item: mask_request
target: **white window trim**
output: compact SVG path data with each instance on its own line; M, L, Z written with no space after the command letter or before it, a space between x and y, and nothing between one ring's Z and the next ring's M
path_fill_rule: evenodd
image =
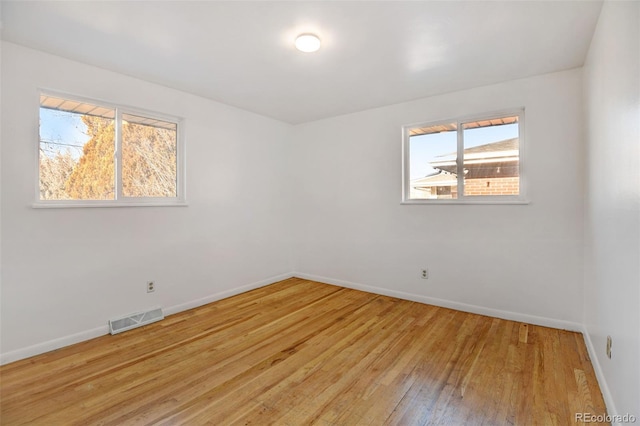
M401 204L408 205L439 205L462 204L475 204L516 205L531 204L527 196L525 153L525 124L524 113L525 109L520 107L480 114L476 114L452 119L448 119L410 124L402 127L402 195ZM465 196L459 192L457 199L409 199L410 187L410 129L418 127L428 127L443 124L456 123L459 130L462 124L467 122L493 119L508 116L515 116L518 115L519 159L519 195L515 196L504 195L482 196ZM463 159L460 154L464 149L463 132L457 131L457 164ZM464 178L462 174L458 172L458 187L461 188Z
M182 118L106 101L79 96L47 89L37 89L37 103L36 116L38 120L37 140L35 146L35 201L32 205L33 208L79 208L112 207L156 207L187 206L186 195L186 177L185 120ZM177 197L122 197L122 183L120 178L122 165L120 148L121 144L120 126L115 125L115 150L115 185L116 200L40 200L40 152L39 148L40 142L39 120L40 114L40 98L43 94L85 103L89 103L114 109L116 113L116 123L121 122L122 113L157 119L177 124L177 132L176 185Z

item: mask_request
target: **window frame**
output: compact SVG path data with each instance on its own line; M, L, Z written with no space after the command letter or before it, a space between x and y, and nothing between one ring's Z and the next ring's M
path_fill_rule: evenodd
M37 138L35 146L35 201L32 206L36 208L71 208L102 207L146 207L175 206L187 206L186 195L186 176L185 119L179 117L157 112L87 97L74 95L49 89L37 89ZM114 123L115 130L114 147L114 177L115 181L114 190L115 199L111 200L40 200L40 110L41 106L40 99L42 95L55 97L77 102L87 103L115 110ZM172 123L176 125L176 197L127 197L123 195L122 168L122 134L121 130L123 113Z
M461 117L416 123L402 126L402 193L401 204L416 205L461 204L529 204L530 202L527 197L525 154L525 107L521 107L470 115ZM463 188L464 176L459 172L463 168L464 134L463 124L471 122L495 119L509 116L518 116L518 127L519 195L480 195L465 196ZM417 127L428 127L456 123L456 134L457 138L456 153L458 199L419 199L409 198L411 185L410 172L410 130Z

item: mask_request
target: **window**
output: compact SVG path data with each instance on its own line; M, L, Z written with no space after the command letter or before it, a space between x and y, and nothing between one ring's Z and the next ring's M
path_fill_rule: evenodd
M40 94L39 170L36 206L176 205L184 204L183 159L184 155L181 140L181 125L179 120L102 103L45 93Z
M408 126L403 127L403 202L416 204L443 203L524 203L524 194L522 178L522 156L523 110L516 110L505 113L492 114L460 120L452 120Z

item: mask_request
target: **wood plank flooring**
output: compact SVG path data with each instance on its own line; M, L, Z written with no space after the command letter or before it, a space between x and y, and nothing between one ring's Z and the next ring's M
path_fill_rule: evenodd
M0 367L0 424L5 425L288 425L503 425L574 425L576 413L607 414L581 334L507 321L294 278L169 317L162 321L115 336L106 336Z

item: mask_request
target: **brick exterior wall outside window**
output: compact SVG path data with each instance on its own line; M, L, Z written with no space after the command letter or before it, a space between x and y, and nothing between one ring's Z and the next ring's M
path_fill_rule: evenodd
M494 178L472 179L465 180L464 185L464 191L465 195L470 196L507 195L519 195L519 177L507 177L505 178Z

